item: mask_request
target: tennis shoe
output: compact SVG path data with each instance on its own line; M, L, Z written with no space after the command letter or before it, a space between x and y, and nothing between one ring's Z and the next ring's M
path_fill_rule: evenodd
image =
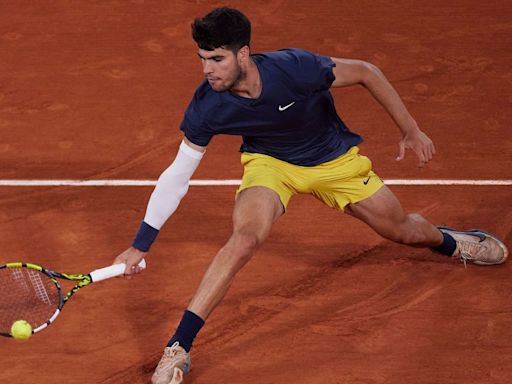
M183 374L187 374L190 371L191 365L190 353L186 352L184 348L180 346L178 342L176 342L170 347L166 347L163 354L152 377L152 384L171 384L175 372L175 368L181 370ZM181 383L181 380L177 381Z
M475 229L473 230L459 231L445 227L437 227L440 231L448 234L453 237L456 242L456 249L451 257L459 258L463 261L465 266L467 262L472 262L479 265L494 265L504 263L508 256L508 251L505 244L492 235L482 230Z

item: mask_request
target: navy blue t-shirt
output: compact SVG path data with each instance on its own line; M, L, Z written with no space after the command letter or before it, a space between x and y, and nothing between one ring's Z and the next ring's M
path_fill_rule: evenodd
M197 89L182 121L180 128L191 142L197 145L206 146L215 134L239 135L243 137L242 152L265 154L290 163L302 166L314 166L331 160L343 154L351 147L360 143L362 138L348 129L337 114L332 96L328 90L335 78L332 69L336 64L328 57L319 55L300 49L286 49L278 51L251 55L260 73L262 84L262 91L257 99L245 98L226 91L216 93L205 79Z

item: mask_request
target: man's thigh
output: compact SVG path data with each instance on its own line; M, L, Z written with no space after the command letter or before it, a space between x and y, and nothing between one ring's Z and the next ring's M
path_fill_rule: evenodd
M393 240L407 229L407 215L403 209L398 199L387 186L382 186L375 194L368 198L355 203L350 204L346 207L345 212L359 219L367 224L380 235Z
M381 221L397 224L403 220L406 214L403 209L399 201L392 191L387 186L383 186L374 194L370 197L362 200L356 203L352 203L346 206L345 212L366 222Z
M234 231L239 232L244 232L256 235L261 240L265 239L268 235L273 224L284 212L284 208L277 193L266 187L256 186L245 189L238 193L233 214L233 221Z

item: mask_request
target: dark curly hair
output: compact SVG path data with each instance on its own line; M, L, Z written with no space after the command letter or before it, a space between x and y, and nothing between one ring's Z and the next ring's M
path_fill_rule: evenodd
M236 9L225 7L215 9L202 18L196 18L192 24L192 35L194 40L200 49L211 51L217 48L222 48L230 50L236 53L242 47L250 44L251 30L251 24L248 18L242 13Z

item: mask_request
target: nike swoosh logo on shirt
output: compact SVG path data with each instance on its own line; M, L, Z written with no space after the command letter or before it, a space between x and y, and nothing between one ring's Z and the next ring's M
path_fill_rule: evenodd
M284 106L284 107L280 105L278 106L278 110L281 112L289 108L296 103L295 102L295 101L288 104Z

